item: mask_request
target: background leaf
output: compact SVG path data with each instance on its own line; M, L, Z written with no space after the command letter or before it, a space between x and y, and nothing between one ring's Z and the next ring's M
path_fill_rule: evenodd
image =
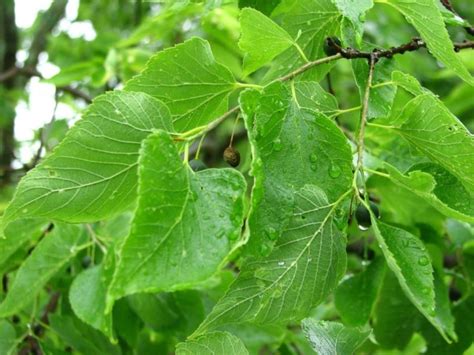
M244 8L241 12L240 20L242 33L239 43L239 47L246 53L244 57L244 74L248 75L270 61L275 57L293 44L293 40L287 32L270 19L258 11L248 8Z
M423 244L418 238L405 230L388 225L376 220L372 215L372 225L377 239L383 252L388 265L397 278L403 290L407 296L421 313L429 320L448 341L450 341L449 337L455 339L456 335L451 332L452 326L446 318L447 323L437 321L437 312L435 302L435 294L433 276L433 266L432 268L430 257Z
M366 269L355 275L342 281L337 288L335 292L335 305L343 321L350 326L362 326L368 322L372 313L376 300L380 290L385 273L385 267L383 259L379 258L371 262Z
M14 314L33 301L36 296L49 280L53 276L85 246L85 236L84 231L80 226L61 224L56 224L52 232L39 242L31 254L24 262L16 274L15 278L7 295L0 306L0 316L5 317Z

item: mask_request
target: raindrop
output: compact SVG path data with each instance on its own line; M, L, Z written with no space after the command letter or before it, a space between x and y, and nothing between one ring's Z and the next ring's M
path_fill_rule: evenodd
M429 264L430 262L430 260L425 256L421 256L418 260L418 264L421 266L425 266Z
M317 171L317 165L313 164L310 166L311 170L316 171Z
M273 149L278 152L282 150L283 146L280 139L278 138L273 141Z
M311 163L316 163L318 159L318 157L315 153L311 153L309 158Z
M336 178L340 176L341 174L341 168L336 164L331 164L330 168L329 169L329 176L332 178Z
M358 227L361 231L365 231L369 229L370 227L359 224Z
M285 262L284 261L280 261L276 264L281 267L285 265Z
M271 250L271 248L267 243L266 245L265 243L260 245L260 254L265 257L269 255Z

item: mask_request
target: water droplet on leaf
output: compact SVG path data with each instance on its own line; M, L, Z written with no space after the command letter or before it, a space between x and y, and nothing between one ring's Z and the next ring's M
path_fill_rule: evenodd
M418 260L418 264L421 266L425 266L429 264L430 262L430 260L425 256L421 256Z
M331 164L330 168L329 169L329 176L333 178L336 178L340 176L341 174L341 168L336 164Z
M283 147L281 140L278 138L273 141L273 149L278 152L279 151L281 151Z

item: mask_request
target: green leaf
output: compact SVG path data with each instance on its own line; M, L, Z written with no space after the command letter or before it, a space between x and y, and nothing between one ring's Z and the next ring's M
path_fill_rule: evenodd
M133 311L144 323L147 327L152 329L157 332L164 333L181 338L187 337L203 320L205 316L204 302L203 293L195 290L186 290L169 293L162 292L157 294L145 293L130 295L125 298Z
M358 46L362 40L364 19L365 13L373 7L373 0L360 0L356 1L352 0L333 0L333 1L341 13L344 17L342 24L342 36L344 43L351 46Z
M78 318L107 335L110 339L114 339L112 324L112 313L105 314L105 307L107 287L110 281L111 275L113 271L105 272L105 268L102 264L86 270L76 277L69 290L69 299L72 309Z
M384 260L380 258L373 261L366 269L352 277L348 278L341 282L335 292L335 305L343 321L350 326L362 326L368 322L374 307L376 299L379 293L385 273Z
M409 342L413 334L418 328L418 324L421 318L421 316L411 302L404 294L397 279L393 273L389 270L386 274L374 312L374 320L373 324L374 334L377 341L383 348L393 348L404 349ZM435 329L431 325L430 329Z
M220 355L224 354L233 355L248 355L249 353L240 339L227 332L211 332L213 333L208 333L195 339L186 341L186 342L177 344L176 355Z
M325 37L338 35L340 29L340 25L343 17L331 0L307 0L303 1L283 0L279 6L274 11L273 16L277 22L290 34L291 38L297 39L296 42L303 51L309 60L315 60L326 56L323 49ZM295 46L292 46L276 58L265 78L266 82L272 80L290 72L301 66L305 63ZM333 63L317 66L307 73L299 77L305 79L310 78L317 81L323 78L328 71L332 67Z
M85 270L76 277L72 283L69 290L69 301L74 312L79 319L104 333L112 341L116 342L112 326L112 312L106 313L106 297L108 288L112 280L116 265L118 253L125 238L129 233L131 221L131 214L127 212L122 214L102 223L96 231L98 238L103 241L110 241L110 243L100 265Z
M9 323L5 320L0 320L0 353L3 354L8 355L13 353L15 349L16 343L16 332L14 327Z
M474 137L462 124L457 118L453 115L431 94L426 94L416 97L409 102L401 113L398 122L403 121L402 125L394 129L406 140L434 162L439 164L458 178L471 193L474 193Z
M469 193L465 187L461 184L458 178L437 164L429 163L422 163L413 165L405 176L390 164L384 163L383 167L388 173L387 177L397 185L417 195L422 198L440 212L447 216L470 222L474 222L474 195Z
M370 330L360 330L356 328L349 328L337 322L320 321L310 318L305 318L302 322L303 331L315 351L319 354L338 354L345 355L354 354L357 349L367 340L372 331Z
M450 331L451 325L440 321L435 304L435 294L433 276L433 269L429 255L421 240L412 234L402 229L377 221L376 217L372 214L372 224L375 235L384 255L388 265L397 278L403 291L415 306L449 342L457 337Z
M60 72L49 79L43 81L52 84L56 86L64 86L76 81L83 81L91 77L100 70L103 70L103 58L99 57L89 61L82 62L66 67L62 68Z
M175 129L180 132L204 125L223 114L228 108L228 96L237 86L232 73L224 66L215 61L208 42L199 38L193 38L183 43L162 51L151 58L143 72L126 83L125 90L144 92L164 102L170 110Z
M416 28L422 39L426 42L428 50L439 60L445 65L453 70L461 78L472 85L474 85L474 79L471 75L455 52L447 30L445 26L443 18L435 0L377 0L381 3L386 3L394 7L405 16L406 20Z
M32 240L39 238L47 227L47 223L39 219L29 219L25 220L21 220L10 223L3 233L0 227L0 270L8 271L11 266L8 263L10 257L18 250ZM0 226L2 225L0 216Z
M280 0L239 0L238 5L239 3L239 8L250 7L254 8L266 15L269 16L277 5L282 1Z
M258 11L250 8L246 8L241 11L240 21L242 34L239 43L239 47L245 53L244 60L244 75L248 75L269 62L279 54L288 48L293 45L293 39L286 31L270 19Z
M67 344L74 348L78 352L83 354L98 355L108 354L113 355L121 355L120 346L111 344L103 334L72 316L60 315L53 314L49 316L52 330Z
M140 177L138 206L132 225L131 233L126 239L120 253L120 259L109 292L109 308L113 300L131 293L167 291L188 288L205 281L215 273L230 251L237 246L243 222L243 196L246 189L245 181L240 173L232 169L208 169L195 173L182 161L173 140L166 132L158 131L145 140L141 152L139 173Z
M65 138L57 148L21 180L16 193L4 216L4 228L13 220L30 216L51 218L69 222L79 222L94 221L105 218L127 208L134 200L136 196L138 153L141 141L155 129L160 128L167 130L172 129L168 110L162 103L143 93L120 92L116 91L97 97L85 113L82 119L70 130Z
M385 117L390 114L396 91L396 87L392 85L384 85L386 86L371 87L370 91L368 111L368 118L376 118ZM362 101L367 82L369 69L367 60L363 59L357 59L351 61L353 73L358 87L361 100ZM390 80L392 71L395 66L392 60L383 58L378 63L374 71L372 85L373 86ZM364 49L372 50L373 47L365 46Z
M293 208L293 194L309 182L314 182L323 187L330 202L337 200L339 196L350 188L352 176L351 151L346 138L335 124L323 114L337 110L337 104L332 96L325 93L318 83L311 82L298 82L292 87L277 83L267 87L262 93L253 90L244 92L241 96L240 100L252 150L252 173L255 179L252 195L252 205L248 223L251 236L245 251L253 255L265 255L278 237L291 216Z
M472 321L472 316L474 313L474 298L472 296L455 305L453 310L453 314L456 320L455 323L455 330L458 335L458 342L456 342L449 344L427 323L423 325L421 332L427 343L427 354L455 354L457 355L468 354L467 349L472 346L474 335L474 324Z
M309 311L325 299L335 287L344 273L346 265L345 238L333 223L335 211L348 194L350 190L333 203L329 203L323 190L313 185L307 185L296 193L294 209L291 220L276 243L270 255L249 260L242 266L241 272L226 294L217 304L205 320L194 334L198 335L226 324L250 322L262 324L276 324L299 320L308 315Z
M448 219L446 222L446 231L454 247L463 249L463 245L465 245L471 241L474 241L474 226L467 223L458 221L453 219Z
M39 242L31 254L24 262L16 274L16 276L6 297L0 307L0 317L4 317L12 315L20 310L31 302L42 289L49 280L52 277L85 246L85 234L82 227L75 225L56 224L52 232Z

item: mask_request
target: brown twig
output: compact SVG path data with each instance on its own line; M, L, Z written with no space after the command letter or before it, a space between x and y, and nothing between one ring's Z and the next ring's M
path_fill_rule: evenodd
M389 49L375 49L371 52L362 51L352 48L343 48L331 38L326 39L328 44L335 52L340 54L342 58L349 59L365 58L369 60L373 57L376 61L381 58L391 58L395 55L407 52L415 51L421 48L426 48L426 43L422 39L415 37L409 42L396 47L392 47ZM464 49L474 49L474 41L465 41L463 42L454 44L454 50L457 52Z
M32 67L13 67L4 72L0 74L0 82L6 81L16 76L21 75L29 78L34 77L38 77L43 79L42 75L39 71ZM56 86L57 90L71 94L74 97L79 98L83 100L88 103L91 103L92 101L91 97L87 94L78 89L68 85L64 86Z

